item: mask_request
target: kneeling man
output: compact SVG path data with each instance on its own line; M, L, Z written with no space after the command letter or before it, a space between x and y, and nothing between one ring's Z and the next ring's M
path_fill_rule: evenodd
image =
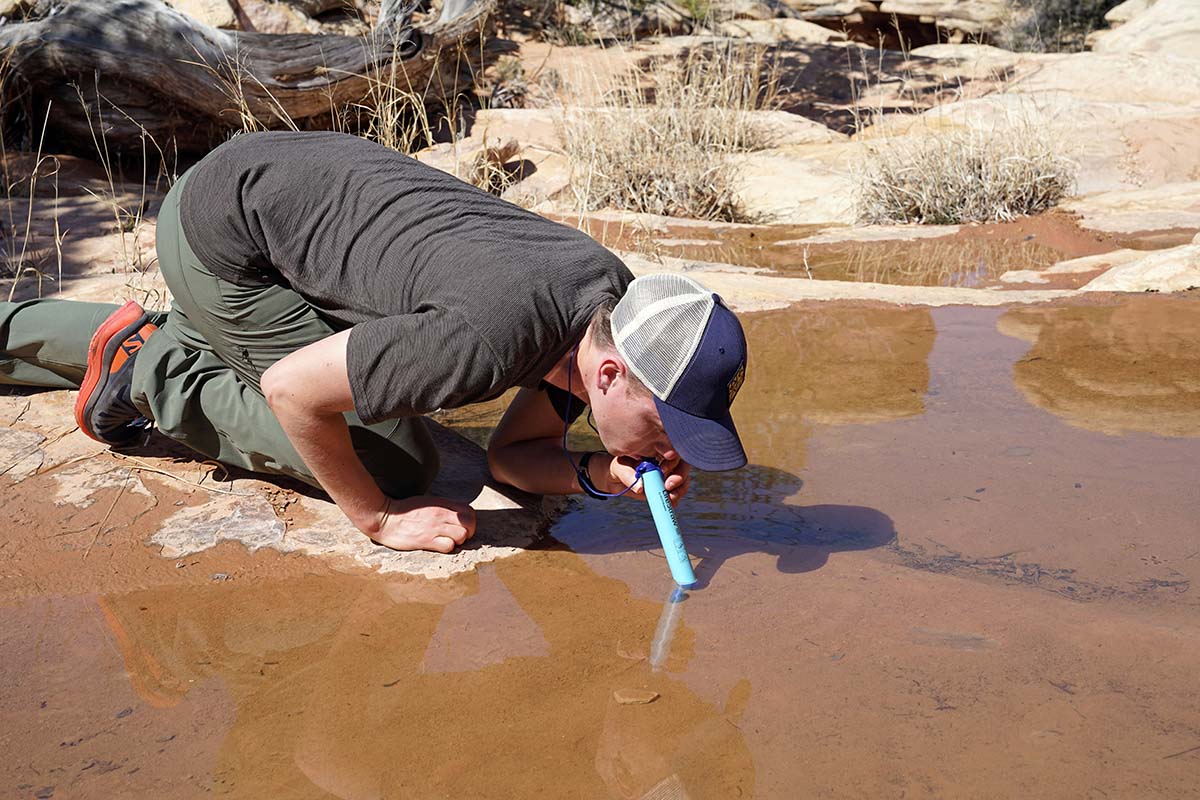
M422 414L494 399L512 387L522 387L489 442L488 463L496 479L527 491L547 494L619 492L634 482L638 459L656 459L674 502L689 489L689 466L720 471L742 466L746 459L728 409L745 376L746 350L742 328L720 298L684 276L663 274L634 279L620 260L585 234L533 214L401 154L351 135L274 132L240 135L211 152L172 187L159 214L156 243L161 273L174 298L169 312L147 312L134 302L122 306L47 300L0 304L0 383L77 388L76 420L87 436L115 446L130 443L148 424L206 457L254 472L292 476L324 490L363 533L389 548L450 551L474 534L475 516L469 505L426 495L439 461ZM565 452L564 427L590 406L606 453Z

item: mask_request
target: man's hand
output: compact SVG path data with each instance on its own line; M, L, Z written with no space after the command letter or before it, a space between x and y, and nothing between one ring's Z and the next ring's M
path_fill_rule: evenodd
M596 453L588 464L590 476L599 489L613 493L622 491L636 479L636 468L639 462L633 459L625 457L616 458L604 453ZM664 483L672 506L676 506L690 489L690 466L676 457L662 461L660 467L664 476ZM640 483L627 494L645 500L644 485Z
M578 479L561 451L562 420L556 413L545 392L522 388L492 435L488 449L489 469L497 480L535 494L567 494L579 492ZM638 461L630 458L615 458L608 453L597 452L588 463L589 477L598 489L614 493L622 491L633 482ZM685 496L690 486L690 466L682 461L674 450L660 453L665 486L673 506ZM645 499L644 492L640 484L628 494ZM575 452L571 458L577 462L581 454Z
M476 524L475 511L468 504L436 497L423 496L400 500L389 499L381 513L376 531L370 535L374 541L395 550L428 550L449 553L474 535Z
M261 380L264 396L293 445L320 484L355 526L377 543L399 550L424 549L447 553L472 536L475 529L475 512L467 505L435 497L419 497L397 500L386 498L355 453L344 413L354 408L346 363L347 329L292 353L267 369Z

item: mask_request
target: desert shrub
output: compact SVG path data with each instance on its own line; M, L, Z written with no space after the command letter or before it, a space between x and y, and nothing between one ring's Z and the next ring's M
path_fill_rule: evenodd
M694 51L680 63L669 63L637 69L596 93L604 98L597 108L563 108L562 136L572 173L572 188L583 211L607 207L671 216L743 222L749 219L734 191L738 171L731 154L766 147L768 135L750 113L770 104L775 82L764 64L762 49L728 45L704 52Z
M867 224L905 222L952 224L1010 220L1049 209L1074 189L1076 165L1062 154L1045 125L1025 117L986 127L967 127L950 129L916 128L901 136L884 136L868 141L868 156L859 174L858 218Z
M997 43L1010 50L1041 52L1071 52L1084 50L1088 34L1097 29L1107 27L1104 15L1123 0L1017 0L1007 22L997 37Z

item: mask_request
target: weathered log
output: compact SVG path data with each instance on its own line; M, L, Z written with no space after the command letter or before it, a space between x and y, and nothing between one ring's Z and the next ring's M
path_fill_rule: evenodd
M29 21L0 26L0 51L8 54L13 72L29 85L36 98L53 103L50 126L61 142L91 142L91 131L101 110L109 147L140 146L146 133L162 146L172 142L182 152L203 152L242 126L245 114L267 127L301 127L349 104L369 104L378 93L379 81L394 75L399 85L430 102L447 100L472 88L471 72L478 69L487 35L487 22L496 0L474 0L459 15L419 27L411 24L413 6L383 23L368 37L304 34L267 34L214 29L171 9L159 0L41 0Z

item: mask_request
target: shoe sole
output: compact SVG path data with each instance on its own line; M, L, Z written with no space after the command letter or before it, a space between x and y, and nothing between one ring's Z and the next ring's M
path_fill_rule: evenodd
M90 340L85 374L74 408L77 425L84 434L96 441L107 443L92 430L89 421L96 402L112 372L112 364L124 341L149 322L149 317L141 306L134 301L129 301L105 320Z

